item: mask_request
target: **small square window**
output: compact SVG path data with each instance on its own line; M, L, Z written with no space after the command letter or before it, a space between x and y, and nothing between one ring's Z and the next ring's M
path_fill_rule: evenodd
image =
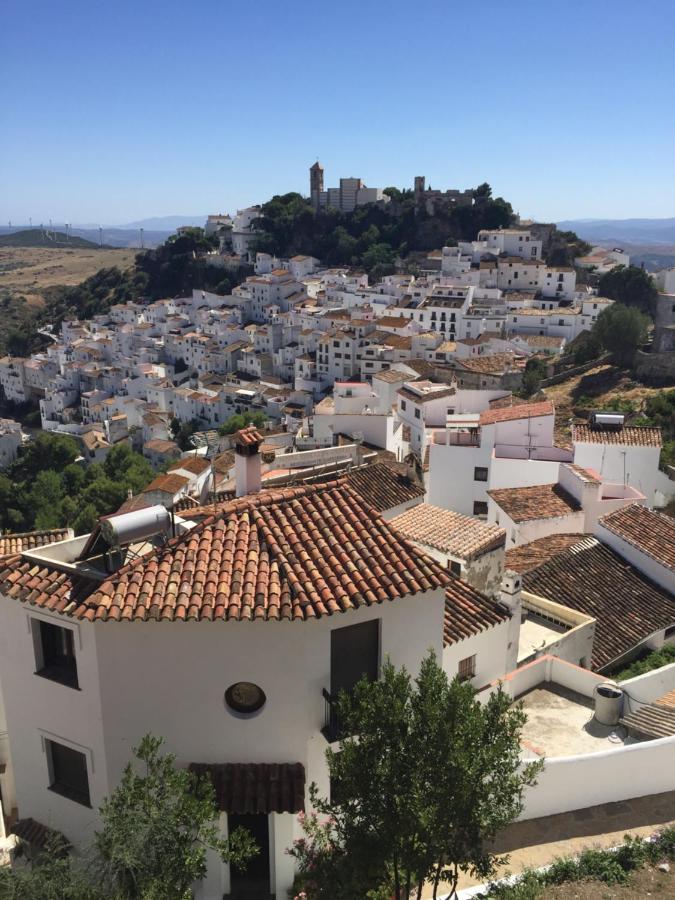
M416 419L420 419L421 414L419 408L415 408L414 413Z
M460 577L462 572L461 567L461 563L456 561L452 560L449 563L449 568L452 573L458 577Z
M74 646L74 633L72 629L59 626L42 620L34 619L32 623L36 666L36 674L48 679L78 689L78 682L77 665Z
M488 478L488 467L474 467L474 481L487 482Z
M460 661L458 665L458 678L462 681L469 680L475 676L476 672L476 656L475 654Z
M49 773L49 789L85 806L90 806L90 796L86 756L81 752L52 740L45 740Z
M473 516L486 516L488 512L488 505L486 501L475 501L473 505Z

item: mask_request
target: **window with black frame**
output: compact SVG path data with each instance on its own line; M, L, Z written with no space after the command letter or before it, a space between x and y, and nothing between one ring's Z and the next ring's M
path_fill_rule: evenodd
M36 673L45 678L75 688L79 687L78 681L77 664L75 653L75 643L73 630L42 620L35 620L34 624L36 641Z
M50 781L49 786L50 790L85 806L90 806L90 793L86 757L84 753L52 740L46 740Z

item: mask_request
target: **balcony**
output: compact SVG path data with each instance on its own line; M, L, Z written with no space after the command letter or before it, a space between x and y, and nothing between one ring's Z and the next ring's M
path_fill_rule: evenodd
M320 731L323 735L329 744L339 740L341 736L340 732L337 707L338 703L338 697L331 695L326 689L322 689L322 694L324 701L324 724Z
M433 432L433 443L437 445L480 448L480 429L476 429L462 430L453 429L443 430L437 430Z

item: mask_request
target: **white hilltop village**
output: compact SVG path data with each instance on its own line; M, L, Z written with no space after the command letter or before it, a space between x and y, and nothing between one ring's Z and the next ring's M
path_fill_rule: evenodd
M248 263L255 272L227 296L196 289L188 296L119 304L87 321L65 321L41 354L0 358L0 386L7 402L39 401L41 429L77 439L83 467L102 460L121 441L143 454L158 472L149 485L80 536L67 529L0 536L0 840L7 862L20 838L39 848L55 830L77 848L86 847L98 825L96 809L117 783L132 748L147 731L165 737L179 764L213 777L222 836L245 824L261 848L260 861L242 874L210 855L207 877L194 888L197 900L244 896L285 899L294 879L294 859L284 851L301 835L298 814L311 809L309 784L329 790L325 750L337 741L335 698L365 675L375 680L385 659L414 673L431 647L448 675L470 681L483 701L500 686L528 712L521 758L546 760L537 785L527 788L521 820L532 820L675 790L675 664L617 683L610 673L645 650L675 642L675 521L661 511L675 496L675 476L660 469L661 429L628 423L621 413L599 412L571 424L571 441L559 445L554 405L542 394L520 397L527 360L541 359L555 381L563 352L613 302L577 280L575 267L546 265L553 226L534 222L476 233L475 239L429 253L416 274L391 274L372 284L367 274L301 254L285 260L254 251L259 206L208 217L204 230L221 238L208 260L226 271ZM349 211L390 197L353 177L325 190L319 162L310 167L309 196L315 207ZM675 272L659 275L659 355L675 354ZM430 191L420 176L413 186L419 208L473 203L471 190ZM0 464L7 467L28 437L16 421L1 419ZM630 261L625 252L598 248L575 264L605 271ZM217 430L230 416L260 413L267 422L225 436ZM190 451L181 450L174 437L173 422L198 423Z

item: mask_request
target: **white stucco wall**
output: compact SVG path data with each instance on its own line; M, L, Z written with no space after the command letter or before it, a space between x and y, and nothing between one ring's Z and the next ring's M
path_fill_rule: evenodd
M148 732L166 738L166 749L176 754L179 766L195 762L300 762L305 765L307 785L315 780L326 795L328 788L324 754L327 745L320 731L324 723L323 688L330 689L330 630L373 619L381 620L381 658L389 657L397 667L405 665L413 675L430 647L442 656L443 589L308 622L194 622L74 623L66 617L47 616L58 625L74 627L80 691L34 676L34 653L29 621L38 611L3 597L0 603L0 681L6 702L11 751L20 816L30 816L62 831L74 844L86 843L97 823L96 807L117 782L141 737ZM48 773L42 738L46 735L82 750L87 755L92 810L48 790ZM249 719L238 718L225 707L224 692L234 681L251 680L264 689L268 701L259 713ZM283 898L290 884L289 865L281 845L296 827L274 815L277 897ZM223 887L210 895L202 885L201 900L221 900Z
M472 655L476 655L476 676L470 681L477 689L503 676L511 669L511 658L509 645L511 629L511 619L502 623L486 629L482 632L449 645L443 649L443 668L449 678L454 678L458 673L459 662Z
M608 444L574 442L574 463L585 468L591 468L600 474L604 482L627 483L645 495L649 508L654 506L656 487L660 483L658 466L660 454L660 447L637 447Z
M622 800L675 790L675 736L588 754L548 759L534 786L526 789L524 798L525 808L520 820L537 818Z
M87 623L76 623L60 615L48 614L3 598L0 604L0 680L5 703L17 803L21 817L30 817L63 831L68 838L86 842L97 819L94 811L109 790L108 772L103 734L97 653L92 627ZM78 666L79 691L33 674L36 668L31 623L32 619L49 621L73 629ZM48 790L49 780L45 737L86 753L92 810Z

